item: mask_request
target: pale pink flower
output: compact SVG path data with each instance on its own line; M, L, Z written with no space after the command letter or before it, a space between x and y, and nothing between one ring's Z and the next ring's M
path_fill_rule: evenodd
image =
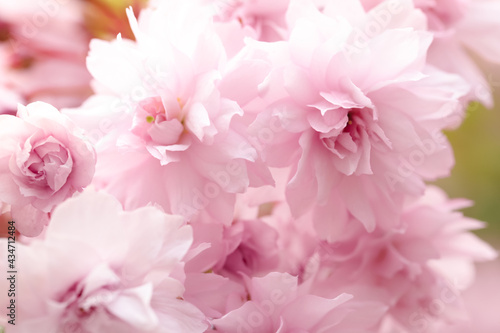
M284 193L287 180L287 172L282 173L277 170L273 170L273 175L276 177L277 185L275 189L263 187L256 189L252 189L239 197L237 204L240 213L244 216L247 221L255 220L263 222L270 228L268 233L278 235L272 242L268 241L268 256L267 260L271 259L277 251L279 259L274 268L274 272L287 272L293 275L301 275L304 271L308 260L314 252L318 244L318 239L316 231L311 221L314 219L312 210L298 218L294 218L288 205L285 200ZM246 205L246 209L242 208Z
M388 332L395 333L432 332L441 333L469 333L475 331L483 333L497 333L500 329L500 319L497 314L497 310L499 306L500 294L500 290L498 287L498 280L500 277L500 262L498 259L492 262L480 263L477 266L476 278L472 286L460 294L466 312L451 322L437 321L428 313L422 312L412 318L414 325L410 328L403 326L392 318L386 318L379 331L381 333ZM452 288L446 287L441 290L441 297L434 300L433 308L435 312L439 312L442 306L450 303L458 298L458 290Z
M210 271L237 280L241 279L242 274L249 276L263 276L273 271L288 272L296 273L300 264L306 260L311 251L297 249L303 247L309 249L315 245L312 239L316 240L314 231L307 222L310 216L303 216L296 224L284 199L284 192L287 174L273 170L278 182L277 188L267 186L250 189L243 194L239 194L233 220L231 225L214 224L211 218L205 214L191 221L194 235L194 248L210 245L192 257L186 264L186 271L196 273ZM299 223L303 218L305 223Z
M279 250L277 244L279 236L276 230L271 226L257 219L251 220L234 220L230 226L226 226L214 223L209 219L205 221L199 219L191 222L194 235L194 242L193 247L203 249L189 260L186 264L186 271L196 273L210 271L237 280L241 279L241 274L252 276L262 276L277 269L279 262Z
M248 276L261 276L276 270L279 262L279 250L277 246L277 240L279 236L276 230L264 223L258 220L245 220L237 222L232 226L241 225L241 239L237 248L226 257L224 261L224 265L218 273L222 275L231 275L233 274L237 276L242 273Z
M203 332L206 328L203 314L195 307L182 299L184 289L182 261L192 243L192 232L190 227L185 225L182 217L168 215L153 207L146 207L130 212L124 212L119 202L110 195L89 190L73 198L69 199L57 207L52 215L51 223L43 240L35 240L28 246L17 243L17 268L20 273L17 283L17 314L15 332L23 333L34 332L79 332L83 333L116 332ZM2 241L2 246L7 247L6 241Z
M18 222L18 231L27 236L35 236L41 233L44 226L48 224L48 215L55 206L90 184L94 173L95 161L94 151L90 144L83 140L81 130L72 122L51 105L40 102L36 102L25 106L19 105L17 116L5 115L0 115L0 181L2 185L0 192L0 200L11 205L13 218Z
M286 192L288 201L295 216L299 216L314 207L317 224L323 238L331 240L339 237L350 216L354 216L370 231L374 230L377 221L389 229L397 225L403 194L420 195L424 190L424 180L431 180L448 175L453 163L452 151L441 130L460 121L461 103L470 88L460 77L442 72L426 65L426 53L432 38L431 34L422 30L425 26L425 16L408 4L395 10L390 21L369 38L362 32L371 28L374 12L365 12L358 1L344 7L344 2L332 1L321 12L309 1L293 1L288 12L288 23L292 29L288 42L272 43L251 43L255 56L272 64L273 69L260 88L261 96L267 103L266 110L258 115L251 129L252 136L266 128L273 132L264 145L262 156L270 166L292 166L291 178Z
M132 11L128 11L131 26L138 42L118 38L112 42L92 41L87 65L95 80L96 95L92 97L78 110L67 111L88 133L90 138L96 132L96 147L98 155L95 184L115 195L129 210L152 202L161 205L165 211L182 215L191 218L201 211L206 211L217 223L229 223L232 218L235 194L245 191L248 186L258 186L273 182L269 172L250 143L240 134L241 130L232 126L232 119L244 113L237 103L221 94L218 86L227 61L223 45L213 29L210 14L194 2L164 1L156 7L143 10L137 23ZM242 78L233 78L228 84L237 85Z
M457 322L466 314L459 294L470 285L474 278L474 262L490 260L496 257L496 252L486 243L469 231L484 227L481 222L465 217L455 210L464 208L470 204L467 200L448 200L442 190L429 186L424 197L415 202L408 202L401 217L402 229L389 232L384 232L378 229L371 234L362 229L347 239L334 243L321 243L318 249L318 257L312 257L312 264L317 270L311 269L305 279L313 279L314 292L327 298L341 291L352 294L354 298L363 301L377 301L387 305L388 309L387 316L412 332L419 329L422 331L439 322Z

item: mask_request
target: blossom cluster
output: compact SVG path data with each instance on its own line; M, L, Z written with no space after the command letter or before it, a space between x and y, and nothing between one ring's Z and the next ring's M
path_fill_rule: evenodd
M476 60L500 64L500 0L154 0L125 10L133 35L119 34L111 40L95 38L84 28L83 0L47 0L41 8L29 0L14 3L1 0L0 10L0 218L15 221L19 272L16 325L9 327L9 318L0 313L0 323L13 333L186 332L268 333L329 332L455 332L466 320L468 308L460 294L474 282L474 263L495 259L496 251L472 232L485 224L464 216L459 210L472 204L464 199L451 199L431 182L449 175L454 163L453 151L443 131L459 127L470 104L477 102L492 107L492 92ZM2 252L0 265L7 263L7 253ZM0 305L4 310L8 303L1 298Z

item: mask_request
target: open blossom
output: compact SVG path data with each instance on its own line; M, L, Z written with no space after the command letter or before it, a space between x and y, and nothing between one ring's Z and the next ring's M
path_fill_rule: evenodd
M185 225L182 217L168 215L153 207L142 208L131 212L123 212L120 203L110 195L88 190L76 197L66 200L54 212L44 240L35 240L29 245L18 244L18 270L23 273L17 284L17 318L15 332L24 333L80 332L85 333L112 332L203 332L206 328L203 315L197 308L183 300L183 270L181 261L186 254L192 242L191 228ZM2 245L7 246L3 240Z
M164 1L157 7L142 11L138 23L130 10L128 14L137 42L119 38L111 42L93 40L88 60L88 68L94 77L97 93L79 109L67 112L92 135L96 131L104 139L97 143L98 162L95 179L96 186L104 188L119 198L128 210L152 202L161 205L166 211L190 217L205 209L217 221L226 223L231 220L235 193L242 192L249 186L259 186L273 181L267 169L259 160L256 151L232 125L232 119L242 114L242 110L236 102L223 96L218 89L226 60L224 48L211 23L209 13L190 2ZM102 121L112 124L103 130Z
M262 153L264 159L269 165L279 167L292 165L293 169L287 189L287 199L295 217L315 208L315 219L323 221L323 237L332 240L338 237L350 216L356 217L369 231L374 230L377 221L389 229L397 225L403 194L420 195L424 190L424 180L432 180L449 174L453 161L452 151L441 130L458 121L462 100L470 88L460 77L448 74L426 65L426 53L433 36L425 31L425 17L409 4L393 9L392 19L371 38L359 41L359 31L370 28L374 13L364 11L360 3L355 1L349 8L343 7L340 1L331 1L321 12L310 1L292 1L287 17L291 32L289 40L281 43L251 43L255 55L272 63L273 69L261 87L261 98L267 102L266 110L258 115L251 129L254 134L266 128L276 128L271 139L267 140ZM391 4L381 4L389 9Z
M274 228L259 220L236 220L229 226L216 225L209 223L192 223L196 245L209 244L211 246L187 263L187 267L193 272L213 271L224 276L229 276L238 279L242 273L251 276L261 276L273 271L278 267L279 259L279 254L277 246L277 240L279 236Z
M48 215L55 206L90 184L94 173L95 163L94 151L90 144L82 139L81 130L65 116L52 106L41 102L36 102L25 106L19 105L17 116L7 115L0 115L0 180L2 187L0 194L0 201L10 204L13 217L18 222L17 229L26 236L37 236L48 222Z
M288 271L289 265L285 268L281 268L281 256L286 257L286 262L290 261L291 253L279 244L284 234L294 233L304 244L308 236L306 232L286 230L296 225L291 223L292 218L288 209L274 208L274 201L278 202L284 201L283 191L286 174L275 173L279 183L276 188L269 186L251 189L242 194L238 195L237 203L232 223L228 225L214 224L210 216L201 215L190 223L193 228L194 240L194 247L206 247L186 263L186 271L197 273L210 271L235 280L241 280L242 273L248 276L262 276L274 271ZM300 227L308 227L306 223L302 224L296 223ZM208 248L205 244L211 244Z
M406 327L410 331L427 329L431 324L453 322L465 315L460 293L471 285L474 278L474 262L493 260L497 254L489 245L470 232L485 226L481 222L465 217L455 210L467 207L470 203L465 200L449 200L442 191L434 187L429 187L422 198L414 202L407 202L401 216L402 229L398 231L368 233L362 229L341 241L333 243L322 243L318 248L318 257L313 257L308 279L313 279L313 290L320 295L327 297L342 291L352 294L355 299L377 301L387 305L388 309L386 317L396 321L398 326Z

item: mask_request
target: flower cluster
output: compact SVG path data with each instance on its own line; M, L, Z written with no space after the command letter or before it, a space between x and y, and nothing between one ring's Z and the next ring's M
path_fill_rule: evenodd
M60 31L61 25L75 29L83 16L80 1L57 2L57 14L44 33L21 46L50 65L41 73L15 73L12 66L4 70L3 55L14 56L7 41L24 27L13 19L25 14L30 4L20 5L14 13L0 12L0 73L0 103L0 119L0 218L14 220L19 234L18 320L12 332L28 333L171 332L284 333L313 332L452 332L466 317L468 307L459 295L474 282L474 263L494 259L497 252L470 231L484 227L483 223L464 216L459 210L471 204L465 199L449 199L443 191L427 183L449 175L454 163L453 152L443 131L459 126L471 101L492 105L491 88L470 54L471 50L486 61L500 63L500 0L275 0L151 0L138 13L137 6L125 10L133 35L121 34L110 40L92 39L86 62L87 73L75 75L67 90L51 86L47 102L14 105L38 99L25 91L41 88L29 78L57 80L52 65L65 76L71 76L67 63L77 62L79 50L69 43L85 44L87 34L67 40L71 31ZM86 94L74 87L86 85L90 74L93 94L76 107ZM8 318L0 316L0 324L8 325ZM63 51L74 55L59 60Z

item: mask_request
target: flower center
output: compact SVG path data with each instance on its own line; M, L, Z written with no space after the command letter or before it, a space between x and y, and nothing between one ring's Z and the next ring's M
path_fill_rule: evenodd
M334 162L338 170L347 175L354 174L371 174L371 160L372 148L379 149L384 149L391 148L390 143L383 131L377 123L374 110L367 108L360 109L350 109L347 115L348 119L341 131L321 133L320 138L323 144L334 156Z
M159 96L144 99L137 107L132 132L143 139L147 142L151 142L157 145L161 145L166 146L175 144L179 141L181 136L184 131L183 116L183 109L184 105L180 98L170 102L164 100Z
M70 173L73 162L66 148L62 146L58 140L52 137L47 138L47 139L34 143L28 157L22 165L21 170L23 170L24 175L28 177L28 182L33 186L42 187L49 186L54 191L58 191L65 183Z
M347 113L348 120L345 126L342 130L342 132L337 135L331 135L327 133L320 135L324 146L340 158L342 159L350 153L357 153L359 142L366 128L365 120L363 118L363 114L364 110L358 109L352 109Z

